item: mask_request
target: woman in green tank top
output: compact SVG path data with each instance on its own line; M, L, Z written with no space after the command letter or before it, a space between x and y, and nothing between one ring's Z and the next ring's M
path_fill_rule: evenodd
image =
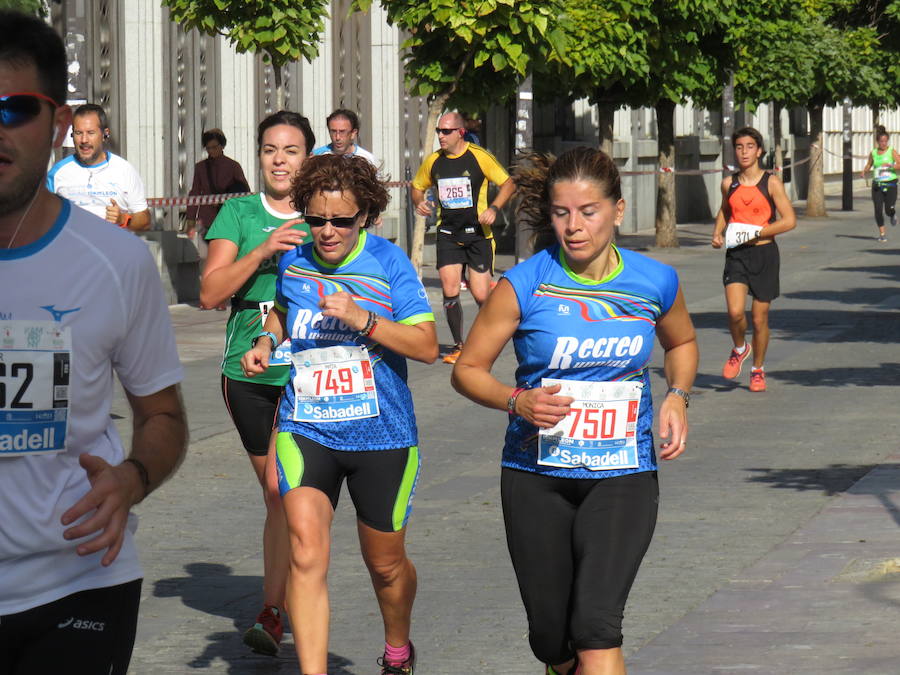
M266 518L263 530L263 608L254 624L244 633L244 642L255 651L271 655L277 654L283 633L282 614L288 573L289 549L287 524L276 485L266 486L266 463L280 395L289 375L289 353L264 377L248 378L240 367L240 358L250 347L252 338L259 333L264 315L274 302L278 255L303 243L310 230L291 204L291 187L295 176L315 145L315 138L307 118L295 112L280 111L265 118L259 125L257 139L263 189L260 193L230 199L225 203L208 231L209 251L201 282L201 305L209 307L230 301L232 311L227 323L221 382L224 400L264 494Z
M871 169L872 187L872 195L875 212L876 225L879 231L878 241L883 243L887 241L884 225L884 213L888 215L891 225L895 226L897 221L896 214L897 187L898 183L897 169L900 164L900 156L889 144L889 135L883 127L879 127L876 137L877 145L871 152L862 173L863 178L868 178Z

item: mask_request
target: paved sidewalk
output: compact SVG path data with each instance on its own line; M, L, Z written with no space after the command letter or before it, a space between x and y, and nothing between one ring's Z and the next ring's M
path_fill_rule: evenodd
M729 349L721 282L722 254L708 248L710 225L681 226L679 250L655 250L651 234L622 237L619 242L677 267L698 333L702 361L690 409L691 437L687 454L660 467L661 497L659 525L627 606L624 645L630 675L743 672L776 673L900 674L900 640L896 639L900 598L900 418L895 412L900 374L897 344L900 324L900 228L889 229L887 245L875 242L867 193L858 194L856 212L831 211L829 219L806 219L782 240L782 296L772 305L772 343L767 360L769 392L749 393L746 370L738 381L724 381L718 373ZM277 659L248 653L239 639L259 609L262 566L259 537L263 514L261 496L220 399L218 365L227 313L176 305L171 311L187 376L183 386L191 430L191 449L179 474L141 507L138 541L145 570L140 626L130 673L155 675L194 672L246 675L298 672L290 633ZM523 612L506 550L499 504L499 454L505 419L456 395L448 385L449 366L409 364L424 462L408 538L420 579L412 634L420 653L419 675L538 675L540 668L529 651ZM351 504L344 493L335 518L330 579L332 594L331 675L375 675L381 628L369 581L359 556ZM425 267L425 281L443 345L450 343L435 269ZM515 357L508 347L494 366L498 377L511 383ZM655 397L665 391L659 352L650 366ZM469 294L462 293L467 328L476 314ZM112 412L125 417L128 409L120 396ZM500 256L500 271L512 264L511 256ZM129 423L123 419L119 429L127 438Z
M900 673L900 641L897 636L900 607L900 455L893 455L829 504L762 559L729 580L728 584L629 658L629 672L633 675L647 675L750 672L794 674L809 673L858 673L889 675ZM790 489L809 489L809 485L784 485Z

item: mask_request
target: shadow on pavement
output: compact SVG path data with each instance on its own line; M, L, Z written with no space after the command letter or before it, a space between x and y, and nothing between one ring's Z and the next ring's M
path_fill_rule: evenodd
M819 491L830 497L846 491L865 475L873 469L874 465L833 464L824 468L808 469L786 469L756 468L750 467L745 470L754 473L746 480L757 483L768 483L772 488L800 491ZM900 522L897 517L896 509L893 517Z
M769 322L772 332L772 340L798 340L812 343L835 342L860 342L895 343L900 332L900 312L868 310L853 311L808 309L799 309L771 310ZM718 329L727 334L726 314L721 311L711 312L695 312L690 315L696 329ZM900 296L900 288L891 294Z
M801 300L825 300L841 302L859 307L868 306L877 306L889 298L900 295L900 288L892 285L878 288L861 288L834 290L801 291L785 293L782 297Z
M896 265L890 265L888 266L867 266L863 269L869 274L871 279L876 280L887 280L897 282L900 278L900 266ZM824 271L858 272L862 269L858 267L827 267Z
M900 379L900 363L883 363L879 365L868 367L844 367L801 370L788 370L778 369L766 374L770 379L796 385L825 387L854 386L870 387L877 386L895 386Z
M211 669L222 673L216 662L228 663L227 673L234 675L296 672L297 657L293 642L283 642L278 656L274 657L253 653L242 643L241 634L254 622L256 613L261 606L262 576L234 576L229 566L217 563L198 562L185 565L187 576L156 580L152 594L156 597L180 597L185 605L202 613L230 618L235 626L235 631L212 633L206 636L202 652L185 664L190 669ZM355 675L355 671L346 669L354 663L340 656L329 652L328 671L331 675Z

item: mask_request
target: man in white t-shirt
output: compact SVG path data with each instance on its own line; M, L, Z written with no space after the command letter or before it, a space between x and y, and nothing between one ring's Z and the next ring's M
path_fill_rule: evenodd
M85 104L78 107L73 114L72 135L76 152L56 163L49 172L47 179L48 189L100 217L121 227L137 231L149 228L151 219L145 196L143 181L134 166L123 158L105 149L104 144L109 138L109 126L105 110L97 104Z
M126 675L135 636L142 576L133 536L138 521L129 511L174 472L186 452L186 423L178 386L183 374L157 270L144 241L104 225L101 219L46 190L45 179L51 148L59 145L72 117L66 104L66 53L60 37L40 19L7 10L0 13L0 163L0 356L0 674L61 673ZM116 374L124 388L133 414L132 445L127 454L110 416Z
M359 120L356 113L347 109L336 109L326 119L327 128L331 139L331 143L315 148L312 154L317 155L330 154L352 156L359 156L364 158L377 168L379 167L379 162L373 154L357 144L359 132Z

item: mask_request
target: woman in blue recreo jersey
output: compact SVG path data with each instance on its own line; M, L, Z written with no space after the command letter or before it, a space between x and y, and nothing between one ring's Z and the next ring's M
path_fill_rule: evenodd
M331 522L344 478L356 510L362 555L369 571L383 619L385 644L380 664L385 675L413 675L416 655L409 638L411 613L416 590L416 571L405 550L405 534L419 470L417 430L411 393L407 384L407 358L431 363L439 355L434 320L425 290L407 257L397 246L365 230L377 219L390 198L374 166L359 156L320 155L306 160L293 183L292 202L310 228L312 241L285 253L280 260L274 307L252 349L242 358L242 368L253 377L266 371L272 351L285 337L291 340L291 374L281 402L276 453L270 453L270 470L276 471L290 531L291 556L287 603L302 673L312 675L327 672L329 609L327 580Z
M535 225L535 255L506 273L479 313L451 377L456 390L478 403L510 413L502 460L501 491L508 546L528 618L530 645L548 674L625 674L621 627L626 599L655 528L658 500L657 467L652 430L653 415L648 368L654 339L665 349L664 371L669 388L659 411L660 457L671 460L684 452L688 430L686 410L699 359L695 334L674 269L640 254L615 247L612 236L624 213L619 174L612 160L600 150L578 147L557 158L531 154L517 169L515 179L522 198L519 214ZM518 360L515 386L506 385L490 373L495 361L511 338Z

